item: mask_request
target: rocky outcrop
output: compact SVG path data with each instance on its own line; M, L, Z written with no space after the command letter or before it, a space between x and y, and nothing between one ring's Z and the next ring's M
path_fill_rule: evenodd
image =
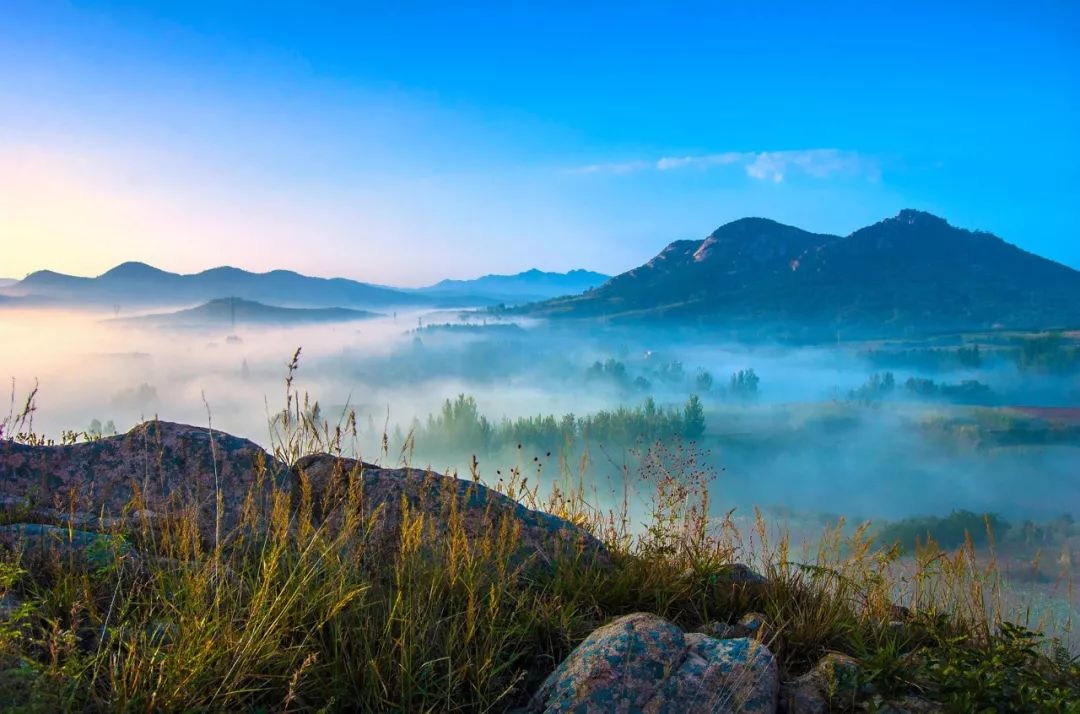
M623 712L679 713L692 712L772 712L776 711L779 681L776 660L765 645L747 638L719 640L700 633L685 633L675 625L655 615L638 612L615 620L591 633L548 678L533 698L528 711L555 714L566 712L594 713Z
M310 495L315 520L331 517L341 508L351 487L357 487L364 514L374 516L365 547L396 545L404 508L423 517L436 536L447 534L456 521L470 537L501 528L518 537L518 552L522 561L550 564L562 556L607 560L603 545L584 530L556 516L532 510L480 484L421 470L384 468L326 454L304 457L290 470L253 442L204 428L153 420L138 426L125 434L77 444L35 446L0 440L0 506L9 522L21 523L0 534L9 544L17 536L26 544L82 549L93 533L158 520L196 503L201 512L200 524L207 539L215 535L216 493L221 490L223 535L239 521L247 496L254 493L256 505L272 484L292 491L294 508ZM76 529L77 537L62 538L43 527L50 524Z
M153 511L169 512L173 507L197 504L207 515L214 512L216 491L222 493L226 526L236 516L260 469L274 464L272 458L253 442L209 429L153 420L140 425L125 434L77 444L35 446L0 440L0 504L7 510L35 516L35 520L55 521L73 518L80 525L90 526L104 518L106 524L116 524L115 518L129 513L133 505ZM202 519L212 524L214 518Z
M521 562L551 566L559 558L584 558L588 563L606 562L608 554L596 538L565 520L544 512L532 510L505 496L476 482L416 469L388 469L326 454L304 457L294 465L291 475L295 492L299 495L308 489L317 518L332 516L332 510L340 507L350 489L355 489L366 516L378 514L371 530L367 535L367 547L381 548L397 543L405 507L413 515L423 515L427 526L433 529L437 538L446 535L456 518L469 537L498 532L502 527L517 531L518 555Z

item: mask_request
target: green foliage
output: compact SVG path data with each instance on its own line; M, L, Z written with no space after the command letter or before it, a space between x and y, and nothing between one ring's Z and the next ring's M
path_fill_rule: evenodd
M695 378L695 386L698 391L706 394L712 390L714 383L714 379L710 372L700 369Z
M878 537L881 542L888 544L897 543L906 549L913 551L919 543L925 543L931 539L943 548L954 548L963 544L969 536L976 545L986 543L991 533L999 537L1005 534L1009 527L1008 522L996 514L979 514L965 510L958 510L943 518L934 516L912 517L887 524L878 533Z
M759 387L760 379L753 368L748 368L733 373L729 381L729 389L731 394L736 397L745 398L756 396Z
M959 368L978 369L984 365L984 355L978 344L951 349L947 348L919 348L902 350L888 349L867 350L860 352L857 356L878 368L903 369L914 369L926 371L941 371Z
M877 547L866 523L852 531L839 522L797 556L787 535L759 517L750 528L710 509L713 477L694 445L648 444L637 472L625 472L625 487L646 493L644 513L631 512L629 500L606 510L590 503L581 487L557 483L546 496L514 475L501 487L508 496L589 530L607 546L608 565L563 552L549 570L525 571L517 556L520 535L507 523L464 523L455 489L433 494L447 527L441 532L406 502L389 547L375 548L372 538L385 511L366 509L361 488L321 505L336 516L318 521L310 490L268 485L269 492L252 490L236 527L211 544L203 541L205 514L191 502L109 529L109 547L90 552L90 558L59 550L36 553L0 546L0 689L4 711L340 711L498 712L521 707L547 674L594 628L628 612L651 611L691 631L760 611L773 632L765 644L776 654L784 680L805 672L829 650L856 654L864 661L865 680L890 696L916 692L952 711L1077 711L1080 671L1068 653L1027 629L1002 624L988 603L987 574L975 561L969 542L957 554L926 547L901 566L897 547ZM341 430L320 422L318 406L291 391L298 352L291 365L286 409L271 418L275 454L293 461L311 451L339 451ZM519 426L551 435L589 429L697 428L701 402L693 397L682 410L661 410L649 399L636 409L580 419L570 415L519 421ZM461 439L521 436L483 419L474 400L462 394L431 418L438 428ZM983 517L960 512L915 524L947 542L957 528L971 533ZM908 583L917 583L911 617L896 631L894 601ZM730 576L736 563L749 563L767 579L754 587L733 584ZM873 711L876 699L862 687L844 704ZM136 495L128 506L133 513L146 508ZM1004 522L990 515L984 521L1004 530Z
M933 647L927 648L916 677L925 681L937 699L951 711L975 712L994 711L1039 712L1080 712L1080 666L1057 646L1054 657L1046 657L1041 647L1044 637L1023 627L1005 622L986 645L972 642L968 636L944 637Z
M1080 371L1080 347L1068 341L1059 333L1048 334L1019 340L1019 345L1014 354L1014 359L1019 370L1023 372L1054 374L1069 374Z
M446 400L440 412L431 415L414 430L411 438L427 452L442 454L494 454L526 445L545 452L576 446L583 448L588 444L602 444L619 448L630 447L660 440L701 438L705 430L704 406L696 395L692 395L681 409L659 407L651 396L635 407L619 407L613 410L602 410L590 415L578 417L573 414L531 416L492 422L482 415L473 396L461 394L454 400Z
M608 380L620 386L626 387L633 382L624 363L613 358L609 358L603 362L597 361L587 370L586 375L587 379L592 380Z
M895 388L895 378L892 372L873 373L865 383L858 388L849 393L850 398L861 401L874 401L882 399L892 394Z
M923 398L941 398L967 404L988 404L994 401L994 393L989 386L976 380L964 380L957 384L938 383L928 378L910 377L904 384L905 389L911 394Z
M705 434L706 424L704 409L700 400L697 395L691 395L683 410L683 435L686 439L693 440L699 439Z

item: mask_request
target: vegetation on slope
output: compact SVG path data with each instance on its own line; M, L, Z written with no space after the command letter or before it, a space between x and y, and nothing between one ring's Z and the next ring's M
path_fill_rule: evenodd
M998 573L980 562L970 538L953 551L929 541L905 564L894 547L876 544L867 525L851 530L838 524L802 550L759 517L748 531L729 518L709 519L711 475L690 446L656 444L641 461L641 469L625 477L650 488L648 521L639 530L629 520L626 504L603 512L589 505L578 474L567 471L553 490L543 494L515 470L500 485L509 496L586 528L606 543L613 567L571 557L544 571L529 570L514 558L513 531L495 528L471 535L451 519L449 535L437 538L432 523L418 516L406 520L393 552L368 552L359 546L376 519L359 518L358 493L345 494L341 522L319 521L303 496L272 488L265 523L249 508L243 521L210 543L200 538L199 508L180 509L155 525L140 516L140 501L131 502L129 526L102 525L107 535L82 556L62 546L44 554L5 548L0 555L0 682L7 710L499 711L523 704L539 683L593 628L621 614L649 610L692 630L760 611L772 627L768 642L787 678L805 672L827 651L849 652L863 663L856 686L837 688L832 706L838 710L872 709L893 695L914 693L956 711L1075 711L1080 692L1080 665L1050 639L1004 620ZM307 453L338 451L354 422L331 426L311 418L317 411L290 392L287 409L274 417L275 455L291 464ZM768 579L760 588L733 586L725 574L739 562L750 563ZM3 425L3 436L32 440L25 420Z

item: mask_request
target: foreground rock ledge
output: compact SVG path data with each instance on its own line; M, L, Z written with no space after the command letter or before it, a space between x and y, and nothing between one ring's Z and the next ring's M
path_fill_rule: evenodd
M545 512L532 510L496 491L475 482L417 469L386 469L354 460L323 454L301 458L293 467L291 476L296 494L309 488L313 505L319 518L334 517L325 508L342 502L349 488L360 487L362 508L368 516L379 512L367 544L378 549L398 543L405 504L412 514L423 514L436 539L447 535L456 518L469 538L498 534L505 525L518 529L516 559L533 565L552 566L558 561L579 560L586 564L608 563L608 556L605 548L593 535L565 520Z
M34 446L0 440L0 505L56 519L74 518L81 524L90 525L95 519L119 516L133 505L153 511L169 512L172 508L197 504L204 514L212 511L218 490L223 496L226 526L238 515L242 502L263 468L270 474L283 473L265 451L251 441L209 429L162 421L149 421L135 427L125 434L72 445Z
M585 562L606 562L607 556L602 544L588 532L554 515L532 510L481 484L418 469L388 469L326 454L303 457L291 469L251 441L206 428L153 420L137 426L125 434L79 444L35 446L0 440L0 507L20 522L74 525L80 528L105 530L197 505L204 538L213 539L217 491L221 491L225 531L237 523L247 495L264 496L272 486L292 491L294 508L305 491L310 494L316 520L332 517L351 486L360 481L363 510L378 515L365 547L393 547L400 532L403 502L413 514L422 514L436 536L447 534L455 517L470 537L508 527L518 532L517 560L550 566L559 558L583 558Z

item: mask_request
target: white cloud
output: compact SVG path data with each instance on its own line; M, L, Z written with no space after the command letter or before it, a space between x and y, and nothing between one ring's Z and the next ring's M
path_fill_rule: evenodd
M704 167L735 164L745 161L747 156L751 155L744 152L727 152L723 153L694 156L672 157L662 158L655 163L655 169L662 171L690 167Z
M703 169L720 166L741 165L747 176L756 180L782 182L788 175L803 175L819 179L835 176L862 177L874 181L880 179L880 170L875 160L855 152L836 149L808 149L804 150L746 152L727 152L711 154L663 157L655 161L637 160L622 162L593 164L575 169L574 173L592 173L625 174L654 170L663 172L691 168Z
M572 170L572 173L590 174L595 173L618 174L625 174L637 172L646 169L652 168L652 163L644 161L629 161L623 162L594 164L578 167Z

